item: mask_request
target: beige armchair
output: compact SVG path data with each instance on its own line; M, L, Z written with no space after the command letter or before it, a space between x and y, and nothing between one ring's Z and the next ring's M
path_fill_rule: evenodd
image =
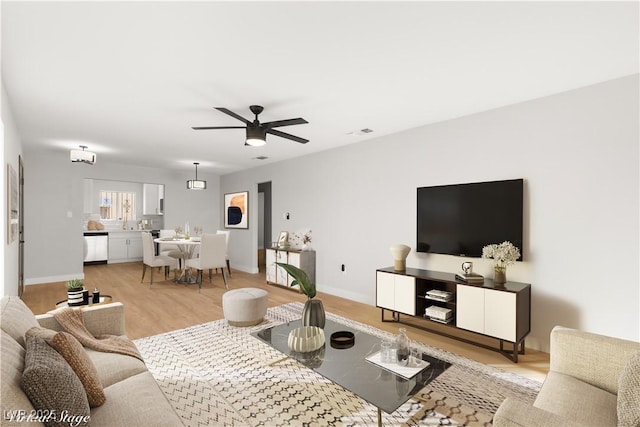
M557 326L551 331L550 352L550 370L539 394L532 406L511 397L504 401L494 416L493 423L494 427L519 426L640 426L640 343Z

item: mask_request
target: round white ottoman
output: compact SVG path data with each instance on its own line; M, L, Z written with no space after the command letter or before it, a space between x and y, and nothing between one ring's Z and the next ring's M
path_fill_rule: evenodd
M267 291L256 288L241 288L228 291L223 294L222 303L224 316L230 325L235 326L249 326L256 325L262 322L267 311L268 303L268 295Z

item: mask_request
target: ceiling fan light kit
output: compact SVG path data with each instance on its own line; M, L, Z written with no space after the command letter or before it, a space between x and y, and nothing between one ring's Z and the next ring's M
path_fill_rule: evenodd
M248 125L246 129L246 145L255 146L262 146L266 144L266 131L259 127Z
M258 116L264 109L261 105L251 105L250 110L255 115L255 119L251 121L243 117L224 107L214 107L218 110L246 124L243 126L224 126L202 127L192 127L192 129L197 130L226 129L246 129L246 136L245 145L256 146L261 146L266 144L266 134L271 134L300 143L305 144L309 141L303 138L274 129L278 127L309 123L304 118L297 118L260 123Z
M202 190L206 189L206 181L202 180L198 180L197 175L197 168L199 164L199 162L194 162L195 168L195 179L193 180L187 180L187 189L194 190Z
M74 150L76 149L70 151L70 158L71 162L78 162L85 163L91 165L95 164L97 158L95 153L84 150L88 147L84 145L80 145L81 150Z

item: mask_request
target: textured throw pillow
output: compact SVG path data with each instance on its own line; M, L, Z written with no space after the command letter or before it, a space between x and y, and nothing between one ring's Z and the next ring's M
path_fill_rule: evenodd
M36 336L42 338L50 345L52 341L57 332L53 330L45 328L39 327L31 327L25 334L25 338L29 336Z
M103 405L106 400L102 385L95 367L81 343L73 336L66 332L57 332L50 343L53 348L60 353L76 374L80 380L86 392L90 407L97 407Z
M90 419L90 409L85 391L78 377L60 354L49 345L40 337L27 335L25 339L26 343L25 366L22 377L21 386L40 416L39 419L48 427L69 427L71 418L75 425L88 427Z
M619 379L617 403L618 425L621 427L640 427L640 350L634 352L628 362L623 369Z

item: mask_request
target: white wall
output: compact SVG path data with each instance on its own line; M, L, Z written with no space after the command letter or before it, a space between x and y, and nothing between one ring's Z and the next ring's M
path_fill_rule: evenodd
M189 221L191 225L202 225L205 231L215 231L220 223L219 177L201 172L202 178L208 181L208 189L203 191L186 190L186 182L192 175L192 169L179 171L149 168L109 163L101 155L94 166L70 162L68 152L60 149L49 151L31 151L26 149L25 157L25 284L31 284L61 281L83 276L83 216L84 178L165 184L165 211L164 220L165 228L171 228Z
M221 193L250 190L250 230L235 231L231 255L235 267L257 272L257 182L272 181L273 233L309 227L313 232L313 246L317 253L316 275L318 290L375 305L375 269L393 265L388 248L397 242L415 247L416 187L424 186L517 178L525 178L525 261L508 268L508 280L532 283L532 331L526 345L547 351L550 328L558 324L640 341L639 245L638 102L638 74L573 91L415 129L300 158L228 175L221 178ZM458 272L462 257L410 253L408 266L450 272ZM491 278L493 266L489 260L474 259L474 270ZM290 221L282 219L282 212L291 212ZM346 273L340 271L341 263L346 265Z
M6 223L7 219L7 186L6 182L7 168L7 164L11 164L14 170L18 173L18 159L22 152L22 143L15 124L10 105L10 101L4 87L4 83L2 81L1 90L1 108L3 148L1 161L2 171L0 179L0 184L3 203L2 216L2 221L0 235L2 242L4 264L3 281L0 287L3 295L18 295L18 239L7 245L7 227Z

